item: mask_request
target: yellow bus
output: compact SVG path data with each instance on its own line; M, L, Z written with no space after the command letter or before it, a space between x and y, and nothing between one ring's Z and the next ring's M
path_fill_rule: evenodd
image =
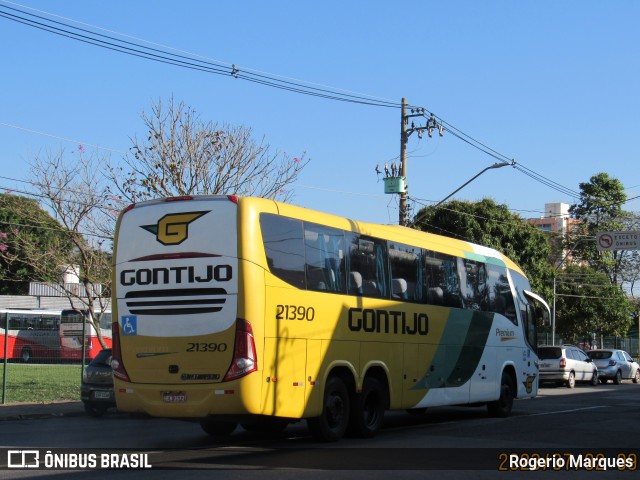
M283 428L289 422L306 419L311 433L320 440L335 441L346 433L369 438L378 432L387 409L405 409L415 413L432 406L485 404L492 415L508 416L515 398L535 397L538 387L537 326L550 307L532 291L522 269L493 249L404 227L364 223L266 199L229 196L197 196L154 200L132 205L118 219L114 249L113 287L113 366L118 410L155 416L197 420L209 435L229 435L239 424L246 428Z

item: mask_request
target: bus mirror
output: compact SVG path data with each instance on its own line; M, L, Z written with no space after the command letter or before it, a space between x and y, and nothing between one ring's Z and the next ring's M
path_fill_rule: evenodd
M551 325L550 316L550 312L545 309L543 309L543 324L545 327L549 327Z

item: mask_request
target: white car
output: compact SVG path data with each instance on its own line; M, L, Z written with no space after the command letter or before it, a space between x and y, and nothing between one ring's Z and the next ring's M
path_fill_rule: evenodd
M569 345L562 345L558 346L538 346L539 368L539 381L540 385L547 383L553 383L557 385L563 384L569 388L574 388L577 382L588 382L594 386L598 384L598 379L599 371L597 367L584 351L577 346Z
M617 349L600 349L587 352L587 354L593 361L598 368L600 382L605 383L610 379L616 384L620 384L623 379L629 379L636 383L640 383L640 366L626 351Z

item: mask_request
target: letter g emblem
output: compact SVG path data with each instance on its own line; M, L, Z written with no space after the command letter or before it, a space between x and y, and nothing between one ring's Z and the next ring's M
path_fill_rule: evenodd
M152 225L140 226L144 229L156 235L156 240L164 245L177 245L188 239L188 225L208 212L191 212L166 215L160 219L156 225Z

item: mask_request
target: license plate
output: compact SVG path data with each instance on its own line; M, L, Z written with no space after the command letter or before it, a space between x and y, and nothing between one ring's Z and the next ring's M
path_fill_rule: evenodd
M166 403L179 403L186 402L187 398L186 393L184 392L163 392L163 401Z
M94 398L97 399L110 399L111 397L111 393L107 391L95 391L94 394Z

